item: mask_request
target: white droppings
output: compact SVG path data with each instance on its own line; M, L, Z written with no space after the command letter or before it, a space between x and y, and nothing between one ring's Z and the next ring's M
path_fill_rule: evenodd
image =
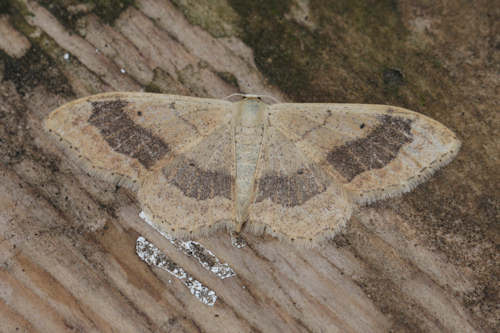
M125 74L126 72L127 71L123 68L121 68L120 71L122 74Z
M207 249L201 244L195 241L181 241L176 239L158 228L154 222L149 219L145 213L142 210L139 215L143 220L151 226L174 245L178 249L187 255L193 257L206 269L210 271L222 279L228 278L236 275L233 269L226 263L221 263L219 259L209 250Z
M144 237L140 236L136 242L136 252L139 257L149 265L155 266L168 272L176 277L183 282L183 283L198 300L207 305L212 306L215 304L217 297L215 292L207 287L184 271L184 269L174 262L163 253L153 244L145 239ZM167 281L171 284L171 279Z
M182 241L178 243L180 243L184 250L183 252L196 258L199 263L206 269L210 271L222 279L223 279L237 275L227 263L222 264L218 258L209 250L203 247L200 243L193 241Z
M231 232L230 234L232 246L238 248L242 248L246 246L247 245L246 241L242 238L240 234L235 232Z
M69 60L70 56L70 54L69 53L65 53L63 56L64 60Z

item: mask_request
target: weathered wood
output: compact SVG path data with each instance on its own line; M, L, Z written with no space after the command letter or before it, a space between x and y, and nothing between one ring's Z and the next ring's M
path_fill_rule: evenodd
M281 59L269 50L269 61L262 63L262 50L241 33L249 27L234 27L234 34L215 37L207 24L193 25L193 15L182 1L140 0L125 9L111 25L89 7L72 7L78 20L68 25L46 1L12 0L0 5L0 106L0 332L386 332L390 331L471 332L499 330L498 253L498 185L498 72L498 11L483 0L471 8L455 2L439 2L443 11L398 1L397 7L408 32L407 46L433 55L431 60L416 57L417 53L397 54L396 48L384 54L398 64L423 62L422 70L441 79L437 83L409 67L407 78L396 70L385 70L382 80L363 83L356 80L367 72L363 61L359 62L359 73L352 73L352 63L332 63L328 58L365 43L365 48L347 61L377 48L354 25L349 27L349 9L330 18L335 25L321 23L317 15L323 1L296 1L279 25L301 32L305 44L296 46L307 54L307 36L341 36L345 42L335 50L316 51L322 72L306 83L317 83L318 92L354 102L412 103L457 132L465 147L456 160L411 194L358 210L343 234L319 249L299 249L269 237L247 236L248 246L241 249L233 248L226 232L197 240L232 267L238 275L223 280L203 268L193 257L187 256L139 218L139 208L130 192L87 176L62 153L40 125L51 110L75 98L104 91L150 91L222 98L234 92L269 94L284 101L304 96L304 85L296 92L279 78L265 76L271 63ZM146 265L135 253L136 238L142 234L191 275L216 292L218 298L213 308L198 301L180 281L165 271ZM238 17L238 1L220 1L211 5L230 11L231 16L207 17L208 21ZM360 94L374 89L371 100L354 100L358 93L339 90L341 85L359 85ZM263 15L254 11L241 21L249 25L266 24ZM289 70L304 80L306 67L293 68L303 60L295 59ZM403 80L411 87L391 95L388 91ZM463 21L473 22L454 34L449 33ZM352 78L332 84L329 78L345 79L350 72ZM429 99L429 106L416 101L419 97ZM444 63L443 67L427 65L432 61ZM55 1L69 6L77 1ZM451 51L447 44L462 46ZM319 93L310 100L322 99Z

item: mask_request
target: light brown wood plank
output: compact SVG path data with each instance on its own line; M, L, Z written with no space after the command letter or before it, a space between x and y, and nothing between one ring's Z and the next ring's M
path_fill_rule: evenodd
M141 0L119 12L113 23L94 8L74 7L76 21L68 20L65 12L33 0L7 0L0 19L0 79L0 332L485 332L499 331L497 250L498 238L498 140L498 81L496 39L499 29L498 10L485 0L469 4L457 1L437 1L434 6L396 0L390 6L347 3L341 7L329 2L296 0L278 20L274 11L248 3L244 9L235 1L197 2L198 6L222 6L201 13L179 1ZM140 210L132 192L94 179L69 160L42 128L42 120L55 108L79 97L112 90L152 91L222 98L234 92L269 94L283 101L366 102L413 107L454 129L464 144L456 161L434 175L429 181L403 197L364 207L355 212L344 233L317 250L298 248L269 237L246 236L248 246L239 250L231 246L229 235L223 231L197 240L235 271L236 276L222 280L173 245L138 217ZM188 273L219 296L213 308L200 302L180 280L163 270L148 265L135 254L136 237L144 236ZM225 18L228 12L239 20L231 35L213 36L209 24ZM253 33L263 27L258 39Z

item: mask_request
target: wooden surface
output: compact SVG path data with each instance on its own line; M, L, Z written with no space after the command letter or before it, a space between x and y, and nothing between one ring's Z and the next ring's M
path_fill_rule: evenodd
M56 10L31 0L0 1L0 280L0 332L434 332L493 332L499 329L498 248L498 140L499 80L498 67L498 12L481 2L471 9L456 2L439 2L432 8L400 2L396 5L410 33L406 40L433 45L437 62L442 61L446 75L434 71L439 83L422 74L420 82L406 84L432 95L431 102L419 109L455 130L465 145L456 160L410 194L358 210L343 234L319 249L296 248L269 237L246 236L249 245L241 249L233 248L226 232L197 240L235 270L236 276L222 280L202 267L193 257L187 256L140 219L137 203L127 190L97 181L69 162L41 127L41 122L51 110L75 98L106 91L150 91L220 98L236 92L269 94L283 101L316 101L269 75L269 68L261 59L261 49L251 49L231 28L235 13L227 19L223 36L208 32L207 25L197 23L183 1L137 0L135 6L125 7L113 23L98 15L97 7L74 7L78 20L64 22ZM212 308L200 302L180 281L166 271L146 265L135 253L136 237L143 236L160 248L170 259L217 294L218 300ZM309 1L297 1L285 20L295 20L302 29L322 29L320 24L301 15L308 12ZM374 88L373 102L399 103L414 110L410 89L392 98ZM338 91L340 85L355 86L363 67L350 81L317 87L319 91L335 91L342 101L369 102ZM367 40L352 34L344 42L353 47ZM368 91L371 83L358 83L360 93ZM429 71L426 58L416 71ZM226 1L216 1L218 6L230 8ZM399 79L394 71L382 77ZM413 79L410 69L404 80ZM331 71L349 70L341 66Z

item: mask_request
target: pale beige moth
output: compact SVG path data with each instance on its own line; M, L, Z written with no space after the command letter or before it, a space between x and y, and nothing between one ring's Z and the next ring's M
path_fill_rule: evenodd
M398 107L383 105L319 103L284 103L268 104L255 96L247 96L237 102L222 100L147 93L106 93L83 98L64 105L51 113L44 125L85 171L104 180L124 185L134 192L143 211L160 229L176 237L199 236L223 228L238 232L268 233L281 239L305 245L333 237L346 224L356 206L408 192L426 179L435 171L452 160L459 150L460 142L453 132L438 122L418 113Z

